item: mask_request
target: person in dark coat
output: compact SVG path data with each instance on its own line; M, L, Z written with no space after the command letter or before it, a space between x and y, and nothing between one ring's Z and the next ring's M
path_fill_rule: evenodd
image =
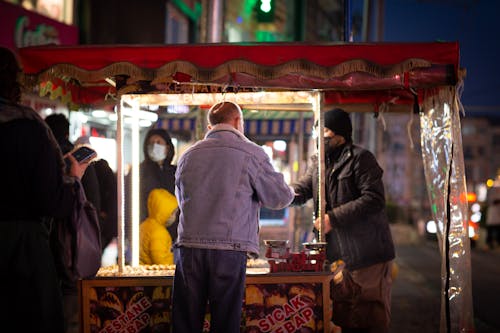
M173 195L175 195L175 176L176 166L172 164L173 158L175 154L175 150L170 136L165 129L157 128L152 128L147 133L143 143L144 160L140 163L140 221L144 221L147 217L148 213L147 203L148 197L151 191L156 188L161 188L165 189ZM131 187L131 176L129 172L126 179L127 189L126 187L127 201L127 213L131 214L130 210L131 204L131 195L129 195ZM177 237L177 232L178 218L167 228L174 242Z
M99 159L93 163L99 182L100 196L101 201L100 204L99 220L100 218L101 236L102 247L103 251L117 235L117 182L116 175L111 168L105 159Z
M117 235L118 226L117 223L117 179L116 175L106 160L99 156L91 165L95 172L98 183L99 197L100 201L98 207L100 207L99 214L102 250L105 249ZM90 136L81 136L75 141L75 145L78 146L82 145L91 146L90 140Z
M71 151L75 148L75 145L69 141L69 131L70 125L69 121L64 114L51 114L44 119L52 131L59 145L63 155ZM98 212L100 211L101 200L100 195L99 182L94 165L94 163L90 163L82 179L82 182L87 199L92 203Z
M64 218L71 214L75 198L75 178L81 178L87 167L87 163L79 164L72 156L68 157L72 163L69 172L70 177L65 177L63 157L56 141L47 125L34 110L19 104L21 89L16 77L21 71L14 54L8 49L0 47L0 155L2 159L0 166L0 266L2 270L0 277L3 299L0 303L0 321L3 332L60 333L64 331L64 323L62 299L53 255L49 247L50 217Z
M341 327L343 333L356 332L387 332L390 322L390 303L392 280L392 261L396 256L385 210L385 196L382 178L383 172L372 153L352 143L352 125L348 113L341 109L335 109L325 112L325 128L323 133L325 141L325 188L326 208L322 227L327 244L326 252L328 261L333 264L341 260L345 263L345 281L352 284L347 286L341 283L333 288L333 322ZM314 155L305 175L293 185L296 194L293 204L302 204L310 199L314 199L315 211L318 212L318 157ZM316 215L315 227L319 229L320 218Z
M78 332L79 325L79 310L77 281L75 281L71 273L61 259L63 257L56 254L56 266L58 270L61 282L65 314L66 328L66 333ZM45 121L52 131L58 143L63 154L66 154L76 147L69 141L69 131L70 123L64 114L51 114L45 118ZM99 213L101 201L99 187L99 183L93 161L89 166L82 178L82 184L87 198L96 209ZM51 240L53 252L58 253L57 246L59 237L56 231L51 234ZM53 223L70 223L69 219L56 219Z

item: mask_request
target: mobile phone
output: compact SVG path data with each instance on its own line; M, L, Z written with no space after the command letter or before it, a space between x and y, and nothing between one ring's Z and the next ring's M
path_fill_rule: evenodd
M89 147L85 146L82 146L76 150L72 153L73 157L80 163L84 163L89 161L96 157L97 155L96 151Z

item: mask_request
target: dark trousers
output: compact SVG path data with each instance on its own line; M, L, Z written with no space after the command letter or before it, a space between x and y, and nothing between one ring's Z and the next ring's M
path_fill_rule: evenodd
M244 293L246 270L246 253L238 251L179 247L175 249L176 268L173 287L172 324L172 332L179 333L191 333L202 332L208 303L210 314L210 332L219 333L235 333L240 332L240 326Z

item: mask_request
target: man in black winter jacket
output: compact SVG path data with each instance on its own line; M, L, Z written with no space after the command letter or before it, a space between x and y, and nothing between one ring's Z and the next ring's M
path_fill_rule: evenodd
M390 303L392 279L392 261L396 255L385 211L385 198L382 178L383 172L372 153L352 143L352 125L348 114L341 109L335 109L325 113L324 139L325 143L325 192L326 206L324 219L316 218L315 227L319 229L319 224L323 220L323 230L327 244L327 259L332 263L341 260L345 263L344 280L332 289L333 304L333 322L341 327L343 333L356 332L387 332L390 321ZM302 204L312 198L315 204L315 211L318 212L318 159L314 155L306 173L298 182L293 185L296 195L293 205Z

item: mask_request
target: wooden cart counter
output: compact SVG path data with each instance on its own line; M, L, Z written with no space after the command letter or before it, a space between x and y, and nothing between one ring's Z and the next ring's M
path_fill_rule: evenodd
M243 305L241 332L273 332L280 333L303 332L329 332L332 325L330 321L331 315L330 284L333 275L326 273L296 273L254 274L257 270L247 269L246 290ZM81 309L82 333L104 332L115 333L119 332L136 333L170 332L171 318L171 298L173 275L167 276L138 276L103 277L81 280L79 286ZM208 313L205 319L204 332L209 332L210 321Z

